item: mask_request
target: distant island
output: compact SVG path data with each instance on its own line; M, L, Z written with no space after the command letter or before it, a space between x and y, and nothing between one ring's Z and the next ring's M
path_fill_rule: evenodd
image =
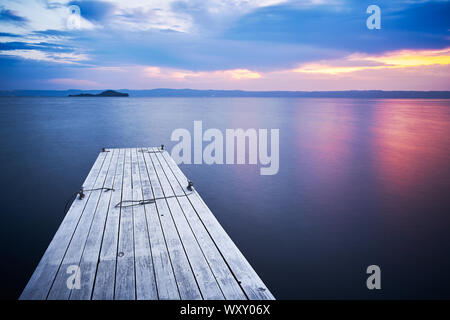
M83 97L97 97L132 96L133 98L140 97L257 97L268 98L272 97L295 98L346 98L369 99L450 99L450 91L399 91L365 90L333 91L254 91L232 90L206 90L184 89L170 89L161 88L157 89L141 90L117 89L121 92L110 90L105 91L101 90L80 90L76 89L64 90L0 90L0 97L24 97L28 96L45 97Z
M97 94L86 93L74 94L70 94L67 96L72 97L127 97L130 95L127 93L123 93L112 90L107 90Z

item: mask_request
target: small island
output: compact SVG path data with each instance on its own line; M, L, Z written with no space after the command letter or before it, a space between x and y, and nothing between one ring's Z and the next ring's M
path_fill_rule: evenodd
M107 90L98 94L82 93L74 95L70 94L67 96L72 97L127 97L130 95L127 93L123 93L112 90Z

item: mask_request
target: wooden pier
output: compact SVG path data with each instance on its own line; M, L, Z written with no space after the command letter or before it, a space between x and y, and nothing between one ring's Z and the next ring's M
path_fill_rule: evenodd
M268 289L216 219L194 188L188 188L188 180L167 152L158 148L131 148L127 149L106 149L100 153L83 185L83 197L77 196L19 299L61 300L72 299L123 299L127 300L166 299L229 299L238 300L242 299L261 300L274 298Z

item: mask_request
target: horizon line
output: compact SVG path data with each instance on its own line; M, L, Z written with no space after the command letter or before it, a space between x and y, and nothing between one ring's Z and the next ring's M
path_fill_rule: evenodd
M75 89L53 90L36 90L28 89L20 90L16 89L12 90L0 90L0 97L66 97L86 93L86 94L97 95L102 92L110 90L127 94L132 97L171 97L175 98L190 97L207 98L205 97L228 98L320 98L348 98L377 99L450 99L450 91L414 91L398 90L394 91L376 90L351 90L329 91L256 91L234 90L224 90L210 89L206 90L198 89L182 89L156 88L154 89L119 89L115 90L109 89L104 90L100 89L91 89L87 90Z
M268 92L288 92L313 93L342 92L450 92L450 90L394 90L372 89L357 89L335 90L253 90L231 89L204 89L182 88L175 88L160 87L156 88L136 89L125 88L111 89L112 88L89 89L78 89L78 88L60 89L0 89L0 92L23 91L56 91L60 92L67 91L103 91L110 90L117 91L121 90L136 91L146 91L165 90L180 91L184 90L197 91L206 91L239 92L259 92L263 93Z

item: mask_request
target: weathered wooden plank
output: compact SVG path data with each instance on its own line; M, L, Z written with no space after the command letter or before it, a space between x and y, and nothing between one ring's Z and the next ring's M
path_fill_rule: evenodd
M149 203L144 205L144 207L147 223L153 261L153 265L156 279L158 294L158 298L164 300L173 299L171 300L180 299L180 297L172 265L160 221L160 218L155 203ZM147 154L145 154L142 149L138 154L142 192L142 199L152 199L155 197L152 190L147 169L145 157L147 157L147 161L151 162Z
M118 155L117 166L115 175L113 188L116 190L111 194L111 199L104 231L100 255L95 281L92 299L99 300L110 300L114 299L115 278L116 269L119 227L120 207L114 206L121 201L122 195L122 186L125 152L123 149L117 149Z
M187 197L178 197L177 199L182 209L188 223L214 275L226 299L235 300L241 300L246 299L246 296L214 243L205 227L199 218ZM166 159L163 154L157 154L158 158L165 173L176 195L191 195L192 191L187 190L187 181L185 181L185 185L181 185L175 176Z
M76 199L72 204L48 247L29 281L21 294L20 299L24 300L35 299L41 300L46 298L54 280L64 256L86 204L90 197L91 192L86 192L85 198L81 200ZM106 158L107 152L100 153L83 184L84 189L91 189L94 185Z
M161 181L163 180L168 182L163 184L163 190L166 196L172 196L172 198L167 198L167 202L174 222L189 261L192 268L202 295L204 299L213 299L215 300L224 299L224 296L206 259L191 229L177 200L176 196L185 196L183 190L179 190L179 184L175 184L175 190L171 188L170 178L174 178L173 175L167 175L172 173L166 169L169 168L159 152L154 154L154 160L158 162L157 173ZM154 153L158 151L158 150L153 149ZM178 190L178 193L174 192Z
M202 297L190 265L179 236L171 216L169 208L165 199L157 199L155 202L160 218L173 268L178 287L180 294L182 300L195 300L202 299ZM159 163L155 161L154 154L149 153L151 162L146 162L147 168L152 186L154 186L154 191L162 192L162 196L168 196L163 193L161 185L168 185L167 181L158 176L156 172L161 170Z
M113 193L118 191L107 189L100 193L100 198L97 205L92 223L90 228L89 233L84 249L79 267L80 273L80 278L81 288L73 288L69 298L72 300L87 300L91 299L100 252L102 240L111 199ZM112 156L112 161L105 180L104 185L105 188L113 188L119 153L118 149L111 150Z
M67 284L67 281L70 275L68 272L70 267L79 265L85 245L102 190L95 190L104 187L108 171L110 167L113 152L107 152L105 163L100 172L84 210L83 214L80 219L69 245L68 248L54 282L51 288L47 299L54 299L59 300L68 299L70 295L71 289Z
M133 206L134 226L134 239L136 283L136 296L138 300L154 300L158 298L155 276L153 264L152 253L150 245L149 235L144 206L142 205ZM132 149L132 176L133 200L143 200L143 196L141 183L139 157L136 149Z
M256 300L274 299L274 297L234 243L222 227L209 209L195 190L188 198L205 227L208 231L216 246L222 255L247 296L249 299ZM179 182L182 186L187 185L188 181L174 161L165 151L163 155Z
M120 300L134 300L136 296L135 293L135 279L134 256L134 240L133 207L121 207L118 249L117 267L116 271L115 290L115 299ZM122 201L132 199L131 163L132 159L131 149L125 149L125 161L123 177L122 196Z

